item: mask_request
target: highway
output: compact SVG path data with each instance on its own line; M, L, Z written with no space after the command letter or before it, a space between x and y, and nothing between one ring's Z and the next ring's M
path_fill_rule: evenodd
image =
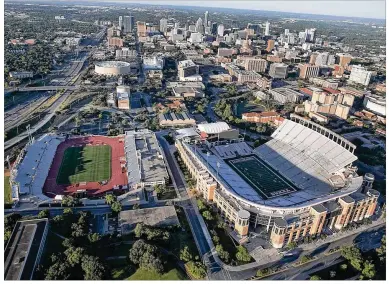
M66 100L71 93L71 91L66 91L63 95L58 98L46 111L47 115L40 121L38 123L31 127L30 132L32 135L36 132L52 119L54 116L56 111L59 110L60 105ZM7 141L5 141L4 145L4 149L6 150L17 144L28 137L28 131L26 130L17 136Z

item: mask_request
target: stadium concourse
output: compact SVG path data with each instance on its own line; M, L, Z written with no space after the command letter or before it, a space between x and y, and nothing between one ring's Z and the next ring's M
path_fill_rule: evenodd
M58 195L81 193L85 192L88 195L97 195L115 189L127 189L127 175L125 170L126 164L124 149L124 136L113 137L99 136L84 136L86 137L72 138L61 143L58 147L47 178L43 188L43 193L51 197ZM108 169L111 168L109 180L82 181L72 184L58 184L58 180L63 180L63 178L59 179L57 177L61 170L61 165L63 162L65 151L71 147L94 147L101 146L104 145L108 145L111 149L111 155L110 164L106 165ZM93 158L89 163L94 163ZM94 165L97 167L101 165ZM92 168L91 171L96 170Z

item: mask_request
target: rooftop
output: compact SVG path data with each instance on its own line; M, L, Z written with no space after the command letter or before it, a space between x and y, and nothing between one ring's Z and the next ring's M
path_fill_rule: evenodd
M131 232L135 228L136 224L141 223L149 226L162 227L177 225L179 224L179 222L174 206L165 206L161 207L158 207L142 209L134 210L121 211L119 214L119 224L121 228L123 234L127 234Z
M17 222L5 249L4 260L5 258L4 267L4 280L31 280L33 276L37 262L39 263L39 252L43 249L44 243L41 239L45 239L45 234L47 233L48 219L33 219L35 220L21 221Z
M96 62L95 65L101 67L122 67L131 66L131 64L127 62L121 61L103 61L101 62Z

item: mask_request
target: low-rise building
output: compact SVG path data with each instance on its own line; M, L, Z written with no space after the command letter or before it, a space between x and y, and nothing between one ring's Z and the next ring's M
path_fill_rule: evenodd
M161 127L179 127L191 125L196 125L196 121L192 118L190 114L184 111L179 113L170 112L163 114L159 114L159 122Z
M328 123L328 117L325 116L321 114L313 112L309 112L308 115L312 120L317 122L324 123Z
M37 219L22 221L18 221L15 226L5 248L4 257L4 280L32 280L36 269L40 262L42 254L43 253L49 228L49 223L47 218L42 219Z
M340 81L335 79L326 79L311 77L310 79L309 77L309 82L310 82L320 87L327 88L336 89L334 90L338 89L338 87L340 83Z
M180 81L202 81L202 78L200 74L199 76L199 66L195 64L192 60L183 60L185 61L180 61L178 64L178 76Z
M282 104L289 103L299 103L303 101L304 95L300 93L289 88L274 88L276 89L272 89L269 91L275 101Z
M120 109L130 110L130 87L126 86L118 86L116 91L117 93L117 107Z
M204 97L205 95L203 91L201 89L193 87L174 87L173 89L172 87L172 91L174 95L174 96L179 97Z
M122 47L124 46L124 42L123 39L116 37L109 37L108 40L108 47Z
M257 112L243 113L242 115L242 119L249 122L260 123L266 123L278 125L282 123L283 120L277 112L273 111L268 111L270 112Z
M18 71L16 72L10 72L9 75L11 78L18 79L32 78L33 76L33 72L31 71Z
M308 64L299 64L299 77L303 79L308 79L312 77L318 77L320 69L320 68L321 67Z

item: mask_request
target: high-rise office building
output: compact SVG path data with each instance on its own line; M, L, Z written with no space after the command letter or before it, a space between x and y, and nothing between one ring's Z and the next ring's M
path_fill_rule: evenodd
M316 29L314 28L310 28L312 29L305 29L305 40L309 42L314 42L314 40Z
M289 33L289 29L285 29L284 33L286 37Z
M273 49L275 45L275 41L273 40L268 40L267 45L266 51L270 52L272 49L273 51Z
M240 57L239 55L238 60L242 62L241 65L244 66L245 70L250 71L261 72L265 72L265 71L267 67L267 62L266 60L259 57L250 56Z
M123 28L123 17L121 16L119 16L119 29L122 30Z
M339 58L339 65L343 67L346 67L351 62L352 58L353 57L349 54L339 53L341 54L336 54Z
M370 80L372 75L372 72L367 70L367 69L360 65L353 65L352 68L349 79L349 81L364 85L365 86L369 85Z
M265 24L265 36L271 35L270 34L270 23L267 21Z
M215 34L216 36L217 32L218 27L216 22L213 22L211 26L211 32L214 36Z
M209 15L208 11L205 12L204 21L204 25L207 26L208 26L209 16Z
M303 64L299 65L300 72L299 77L303 79L307 79L311 77L318 77L320 68L319 66L316 66L308 64Z
M131 17L134 18L131 16L124 16L123 19L123 31L125 34L128 33L132 32L133 28L133 25L131 23Z
M283 63L273 63L270 65L269 76L273 78L285 79L287 76L287 69L288 65Z
M147 23L143 22L137 21L137 30L138 36L146 36L147 29L146 24Z
M163 33L167 32L167 26L168 22L167 19L163 18L160 20L160 31Z
M221 23L218 27L218 34L219 36L223 36L224 34L224 25L222 24Z
M204 34L204 29L203 20L200 18L199 18L196 23L196 32L203 34Z

